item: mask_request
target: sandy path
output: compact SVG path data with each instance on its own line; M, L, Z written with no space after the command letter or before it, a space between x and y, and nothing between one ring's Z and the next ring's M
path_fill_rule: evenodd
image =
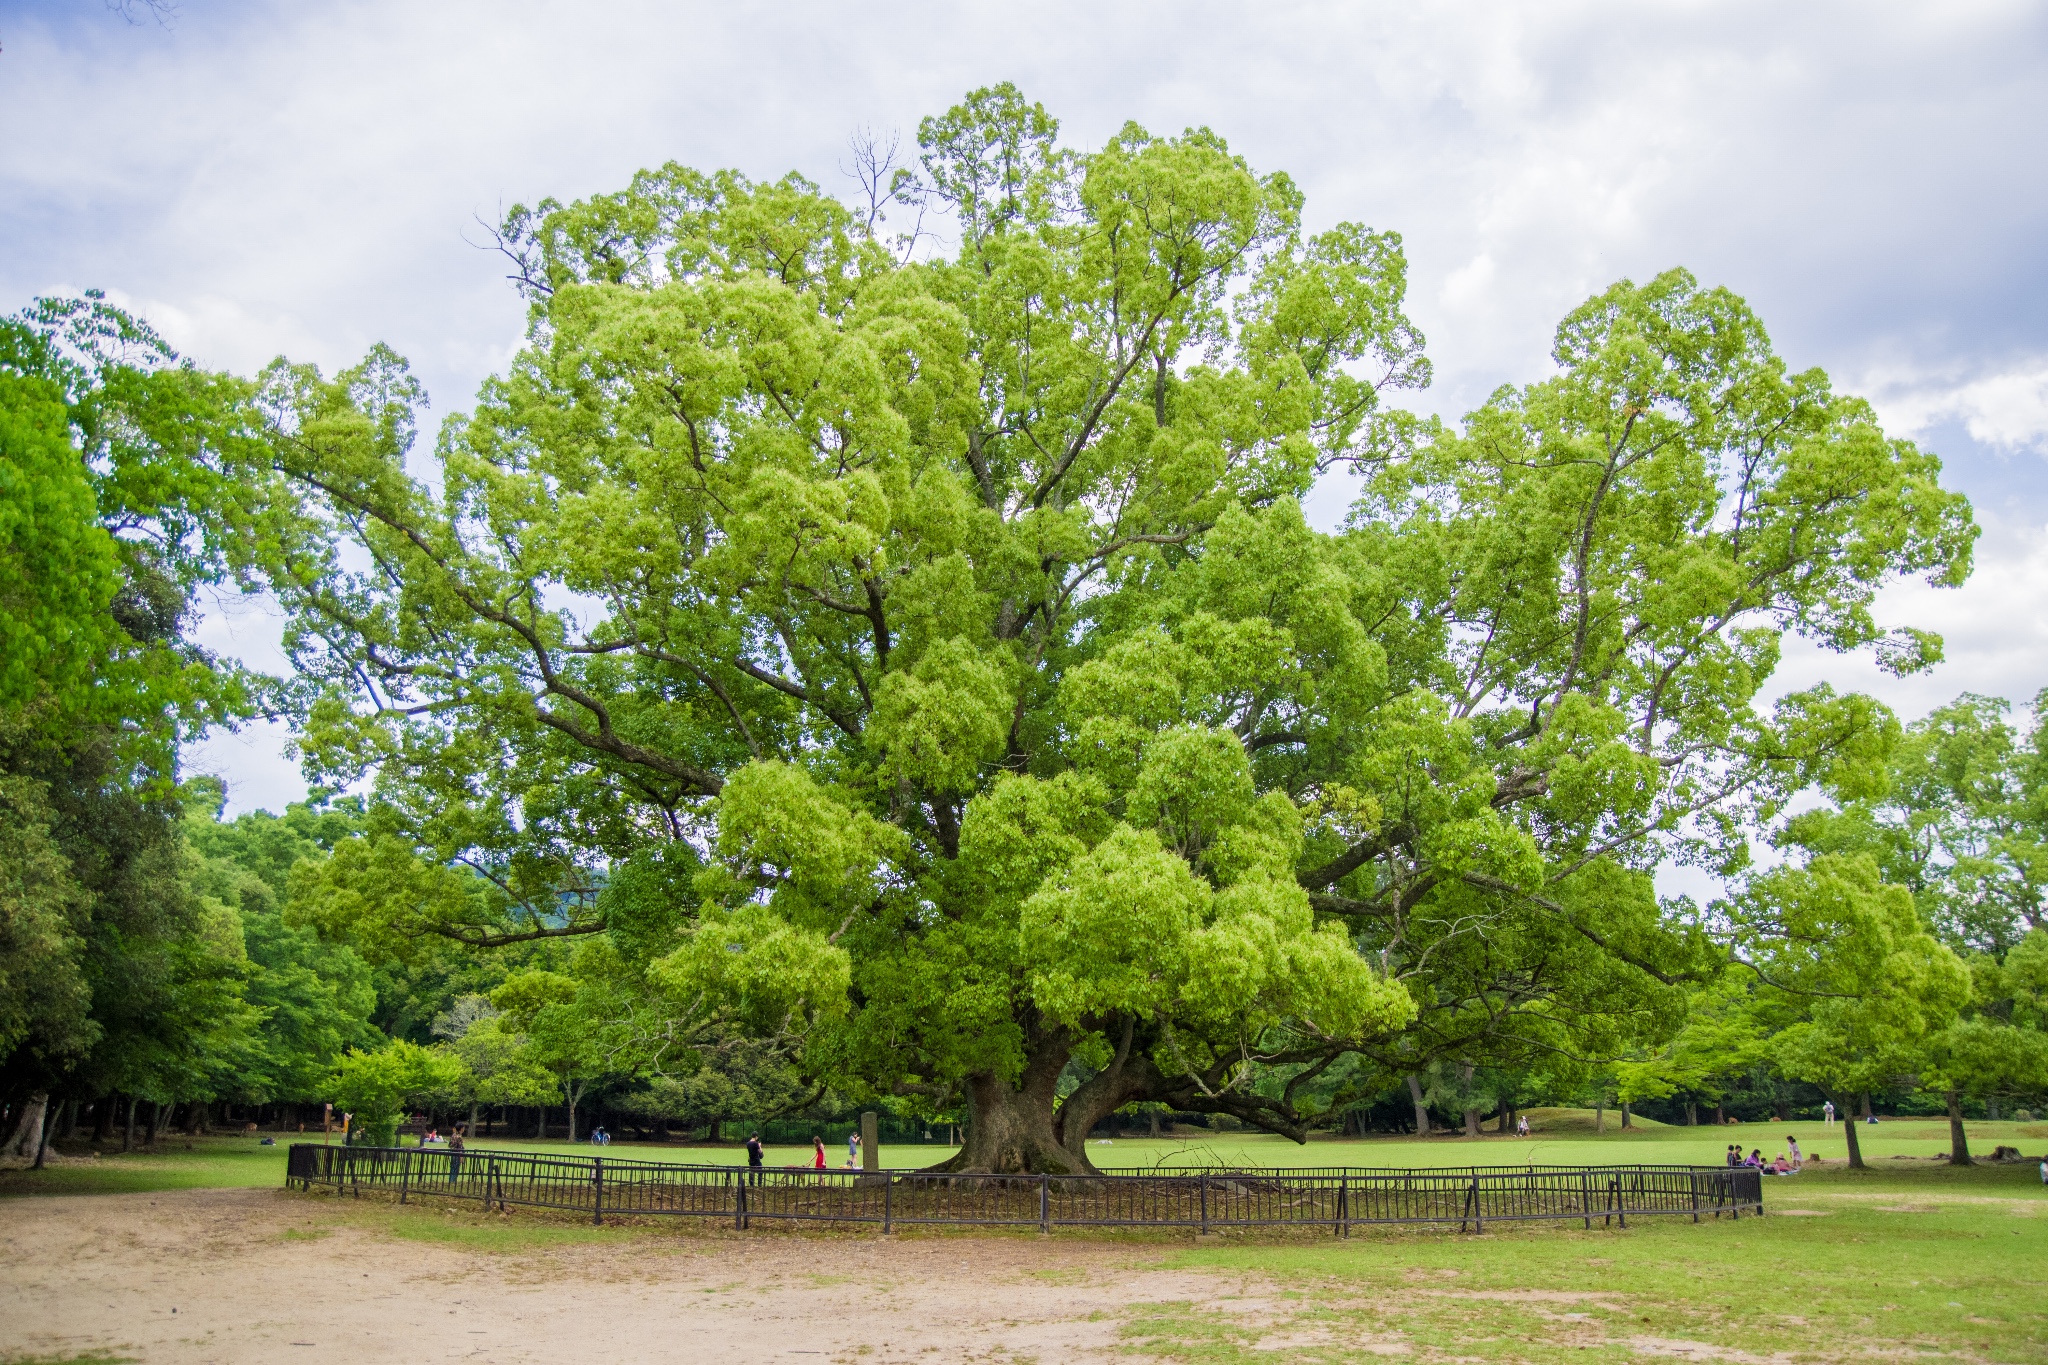
M317 1240L287 1240L286 1231L331 1223L320 1202L265 1189L8 1200L0 1212L0 1357L113 1349L153 1365L330 1360L454 1360L515 1363L891 1360L1099 1360L1112 1354L1124 1308L1135 1303L1233 1298L1253 1288L1240 1277L1158 1269L1145 1249L1023 1239L735 1238L654 1237L507 1256L394 1239L365 1226L342 1226Z

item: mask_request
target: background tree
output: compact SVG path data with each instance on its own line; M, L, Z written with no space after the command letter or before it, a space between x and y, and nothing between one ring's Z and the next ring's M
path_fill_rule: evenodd
M326 1085L338 1110L352 1115L351 1139L374 1146L394 1146L398 1119L409 1107L450 1088L457 1079L452 1061L436 1051L402 1040L393 1040L374 1050L351 1050L342 1057Z
M1786 1076L1816 1084L1844 1117L1852 1168L1863 1168L1853 1101L1857 1096L1918 1074L1926 1051L1970 1000L1970 979L1961 961L1924 926L1907 889L1882 882L1873 859L1823 854L1802 867L1779 867L1752 879L1733 908L1754 960L1762 1009L1774 1026L1771 1047L1776 1065Z
M192 595L202 586L253 583L252 545L283 546L296 522L261 454L270 438L251 406L253 385L184 364L146 327L94 294L77 300L49 300L0 323L0 860L0 957L10 978L0 1021L0 1096L16 1104L42 1094L84 1101L116 1091L157 1101L152 1134L168 1121L170 1102L227 1094L248 1054L262 1011L243 999L251 964L234 908L192 884L175 789L177 744L209 726L249 714L258 692L248 674L209 658L183 636Z

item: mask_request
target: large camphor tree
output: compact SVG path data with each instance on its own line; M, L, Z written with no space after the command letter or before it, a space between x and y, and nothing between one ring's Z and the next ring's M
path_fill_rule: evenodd
M1893 726L1874 702L1815 689L1754 709L1787 632L1915 668L1939 653L1933 636L1883 636L1868 611L1875 587L1900 572L1959 582L1974 531L1935 463L1813 373L1789 374L1743 302L1678 272L1609 289L1560 326L1554 379L1498 393L1455 431L1383 402L1428 380L1398 236L1346 223L1308 235L1291 182L1257 174L1206 129L1160 139L1130 125L1093 154L1062 148L1046 112L1003 85L923 124L917 166L868 163L870 201L855 211L794 176L772 184L666 166L613 195L513 212L501 241L531 306L529 343L468 415L444 423L432 482L406 472L417 388L386 351L333 381L281 364L267 376L280 462L332 536L274 556L273 580L290 610L307 763L332 781L376 773L370 833L337 851L295 900L335 932L442 936L475 945L582 936L577 972L641 992L604 1034L639 1067L739 1027L780 1041L839 1092L968 1114L959 1169L1086 1171L1089 1128L1125 1104L1159 1101L1299 1136L1317 1112L1427 1067L1596 1058L1676 1029L1686 986L1726 965L1711 922L1654 896L1650 871L1667 855L1733 867L1749 823L1815 783L1851 793L1880 771ZM1335 466L1362 477L1362 495L1343 533L1311 530L1298 499ZM957 251L885 233L885 212L947 227Z

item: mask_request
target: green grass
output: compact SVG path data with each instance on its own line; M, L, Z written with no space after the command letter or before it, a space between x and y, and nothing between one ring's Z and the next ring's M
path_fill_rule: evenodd
M1605 1135L1591 1132L1591 1111L1534 1111L1535 1136L1331 1138L1319 1135L1304 1145L1266 1134L1188 1129L1162 1138L1136 1137L1091 1142L1088 1155L1104 1171L1205 1166L1247 1168L1316 1165L1402 1168L1478 1164L1718 1163L1730 1141L1775 1156L1794 1132L1809 1155L1820 1155L1829 1169L1847 1160L1843 1130L1806 1122L1690 1128L1649 1124L1621 1133L1612 1114ZM272 1147L240 1136L168 1140L157 1153L120 1154L117 1145L93 1157L89 1143L69 1144L44 1171L0 1170L0 1195L77 1194L282 1185L288 1134ZM1859 1128L1866 1160L1874 1166L1925 1164L1948 1151L1947 1123L1937 1119L1900 1119ZM618 1143L603 1150L612 1158L707 1164L744 1164L740 1144ZM1972 1122L1968 1127L1973 1153L1983 1158L1998 1144L2014 1145L2037 1157L2048 1145L2048 1124ZM916 1168L942 1161L956 1149L940 1144L884 1145L881 1160L888 1169ZM497 1138L481 1140L470 1148L590 1156L591 1145ZM809 1166L809 1147L783 1146L768 1149L770 1166ZM827 1161L836 1168L845 1160L844 1143L828 1148Z
M285 1167L284 1146L261 1147L252 1139L238 1138L175 1139L156 1152L119 1153L118 1147L94 1157L89 1146L81 1145L55 1155L42 1171L24 1168L0 1170L0 1195L137 1193L182 1189L281 1186Z
M1253 1273L1287 1287L1249 1313L1171 1303L1138 1306L1124 1328L1130 1350L1170 1360L1223 1363L1261 1360L1352 1361L1400 1350L1425 1360L1544 1362L1672 1353L1676 1342L1702 1343L1722 1353L1852 1356L1874 1351L1966 1360L2037 1361L2048 1357L2048 1200L2031 1168L1953 1169L1929 1165L1863 1173L1830 1171L1766 1187L1770 1216L1698 1226L1674 1220L1642 1220L1627 1230L1490 1229L1482 1236L1392 1233L1340 1242L1204 1246L1177 1252L1168 1265Z
M1399 1349L1418 1361L1575 1362L1677 1351L1673 1343L1705 1343L1694 1359L1831 1358L1879 1352L1989 1362L2048 1360L2048 1198L2033 1165L1954 1169L1927 1158L1946 1151L1945 1123L1905 1120L1860 1129L1872 1171L1847 1171L1841 1134L1813 1124L1644 1129L1595 1136L1562 1121L1537 1138L1317 1139L1305 1147L1253 1133L1121 1139L1089 1154L1111 1170L1174 1164L1416 1166L1455 1164L1714 1161L1729 1140L1775 1152L1787 1130L1830 1160L1798 1177L1765 1183L1767 1217L1734 1221L1640 1220L1627 1230L1491 1225L1483 1235L1361 1229L1349 1240L1251 1231L1199 1240L1169 1231L1116 1237L1065 1231L1056 1238L1110 1241L1141 1262L1249 1275L1243 1301L1137 1304L1123 1322L1130 1350L1178 1362L1359 1361ZM313 1198L279 1241L322 1239L339 1227L487 1253L517 1254L579 1244L732 1234L680 1223L596 1227L540 1212L486 1213L473 1207ZM282 1184L283 1150L240 1137L177 1141L155 1154L68 1155L45 1171L0 1171L0 1194L85 1193ZM2002 1142L2039 1156L2048 1127L1986 1122L1969 1126L1979 1156ZM737 1149L616 1144L610 1155L704 1162L733 1160ZM905 1146L883 1150L890 1166L926 1165L949 1148ZM90 1356L0 1365L111 1365L116 1357ZM493 1142L487 1146L590 1153L589 1146ZM874 1230L806 1229L793 1235L873 1238ZM776 1149L771 1161L793 1162L800 1149ZM1051 1248L1044 1277L1064 1275Z

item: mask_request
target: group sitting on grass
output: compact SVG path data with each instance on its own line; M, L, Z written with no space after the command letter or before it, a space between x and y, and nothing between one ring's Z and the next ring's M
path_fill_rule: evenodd
M1788 1137L1789 1157L1782 1151L1774 1161L1766 1161L1760 1149L1753 1149L1745 1159L1739 1144L1729 1144L1725 1154L1725 1164L1732 1168L1752 1168L1768 1175L1787 1175L1797 1173L1803 1168L1804 1159L1795 1137Z

